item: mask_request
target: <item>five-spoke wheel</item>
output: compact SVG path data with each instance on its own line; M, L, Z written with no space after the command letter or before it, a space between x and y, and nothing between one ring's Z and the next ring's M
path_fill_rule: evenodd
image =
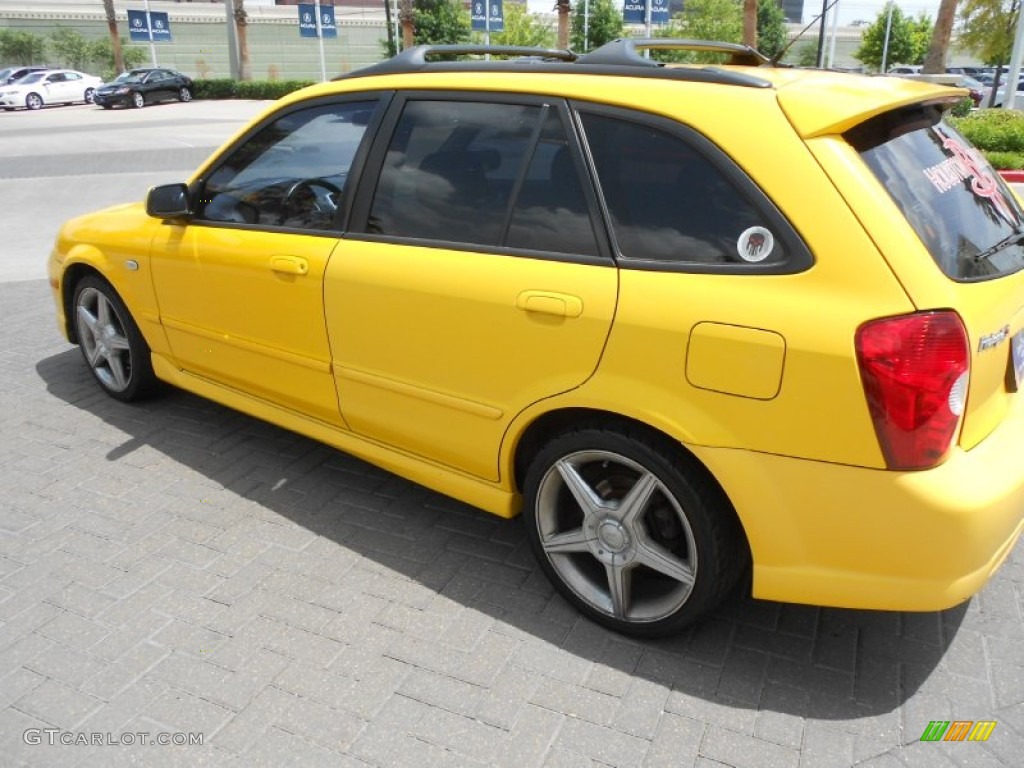
M95 277L86 277L76 286L73 304L75 330L82 353L94 376L104 390L113 397L126 401L134 400L148 393L155 379L152 371L149 349L122 301L107 283Z
M145 99L144 95L140 92L132 92L131 97L132 105L136 108L141 108L145 106Z
M543 569L562 593L590 617L618 631L651 637L675 631L711 608L734 584L745 562L734 511L717 488L706 476L690 470L669 447L645 436L602 429L581 429L554 439L537 457L528 473L524 491L527 533Z

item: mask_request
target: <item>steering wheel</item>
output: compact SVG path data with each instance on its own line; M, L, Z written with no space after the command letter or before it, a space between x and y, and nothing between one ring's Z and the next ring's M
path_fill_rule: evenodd
M299 179L289 187L282 198L280 224L284 224L295 212L297 197L301 191L306 190L312 192L313 202L313 209L316 213L332 215L337 211L337 200L341 193L341 188L323 178ZM329 194L321 195L314 192L315 188L326 190ZM336 196L332 200L330 193Z

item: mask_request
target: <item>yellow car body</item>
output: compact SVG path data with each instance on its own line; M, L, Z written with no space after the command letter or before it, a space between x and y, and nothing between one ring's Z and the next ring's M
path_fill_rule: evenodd
M184 219L150 217L141 203L122 206L69 221L59 234L48 268L61 332L75 340L71 305L75 281L92 272L109 282L139 326L158 379L341 449L445 494L507 518L519 513L526 466L547 439L568 425L600 415L665 436L706 469L735 509L751 559L753 596L774 600L871 609L936 610L953 606L977 592L1010 552L1024 525L1024 399L1008 381L1009 339L1024 330L1024 270L987 280L954 280L941 272L895 203L844 135L873 118L909 106L950 101L950 90L911 81L739 65L721 69L763 79L766 87L736 88L708 82L550 72L429 70L347 78L305 89L274 104L252 124L257 127L296 105L361 93L518 94L637 110L677 123L710 140L748 176L792 226L814 258L811 266L787 274L699 273L531 258L486 258L472 249L228 226L202 227ZM965 411L949 452L936 466L913 470L889 469L869 412L854 346L859 327L874 319L949 308L962 319L971 352ZM220 161L218 153L193 175L190 185L200 183ZM225 145L224 154L254 133L250 126Z

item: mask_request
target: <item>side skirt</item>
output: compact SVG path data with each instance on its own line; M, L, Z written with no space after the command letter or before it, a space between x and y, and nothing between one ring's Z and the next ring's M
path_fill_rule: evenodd
M344 430L179 369L162 355L152 354L153 373L161 380L205 398L321 442L423 486L504 518L511 518L519 513L521 501L519 494L424 459L404 453Z

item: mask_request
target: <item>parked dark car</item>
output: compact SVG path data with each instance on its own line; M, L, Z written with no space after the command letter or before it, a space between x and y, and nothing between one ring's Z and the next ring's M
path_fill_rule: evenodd
M29 74L40 71L44 71L49 68L45 66L16 66L0 69L0 85L4 85L13 83L17 80Z
M119 105L140 108L148 104L171 100L186 102L191 100L193 91L193 80L177 71L163 68L136 68L123 73L112 82L101 86L95 93L95 103L106 109Z

